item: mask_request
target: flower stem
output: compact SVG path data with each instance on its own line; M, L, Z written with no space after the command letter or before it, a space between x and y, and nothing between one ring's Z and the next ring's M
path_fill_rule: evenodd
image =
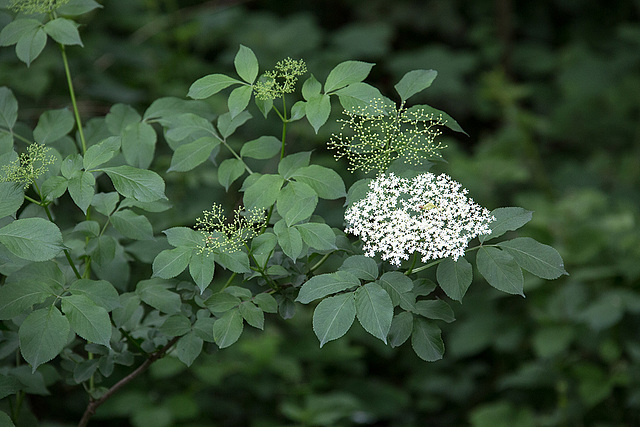
M82 147L82 154L84 155L87 148L81 120L73 86L70 70L66 54L65 46L61 43L60 46L65 72L71 100L75 118L79 134Z

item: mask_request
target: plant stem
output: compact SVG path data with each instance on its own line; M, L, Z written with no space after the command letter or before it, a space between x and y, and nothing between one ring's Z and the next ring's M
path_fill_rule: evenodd
M77 105L75 94L74 90L69 66L66 54L65 46L60 43L60 47L67 81L68 86L73 109L82 147L82 154L84 155L86 152L86 141L84 136L82 123Z
M241 161L244 166L245 170L250 174L253 174L253 172L244 161L236 152L231 146L229 146L225 140L221 140L222 143L239 161Z
M90 401L77 427L83 427L87 426L89 420L95 413L98 407L119 390L141 374L153 363L164 356L169 349L181 338L179 337L173 337L166 345L156 352L151 354L138 368L112 386L107 392L98 399Z

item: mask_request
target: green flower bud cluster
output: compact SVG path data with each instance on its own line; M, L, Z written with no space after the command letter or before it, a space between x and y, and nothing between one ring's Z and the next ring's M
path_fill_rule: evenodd
M222 205L214 203L211 210L204 211L202 217L196 219L196 228L201 231L204 237L204 242L200 248L200 252L213 253L232 253L237 251L249 240L258 235L261 229L265 224L266 220L262 209L255 209L244 210L241 206L236 210L232 222L226 222Z
M262 100L281 98L284 94L293 92L299 76L307 73L307 68L304 60L294 60L289 57L277 63L273 71L266 72L254 85L255 97Z
M56 9L62 5L68 3L69 0L13 0L9 7L13 10L17 12L22 12L28 14L43 13L47 13L52 11Z
M381 99L374 99L367 106L344 111L348 118L341 120L343 129L348 128L351 132L345 133L333 134L328 144L328 148L337 150L336 160L346 157L350 164L349 171L360 169L365 172L373 170L384 172L392 161L401 158L407 163L414 165L418 164L424 159L436 157L440 157L439 150L447 147L435 139L441 134L440 128L445 122L442 117L426 112L422 109L414 107L406 110L403 104L398 107Z
M27 147L26 153L22 153L18 158L6 165L2 165L2 176L0 176L0 182L15 182L23 185L24 189L28 188L38 178L48 171L47 166L55 162L55 156L46 154L52 149L37 143L33 143Z

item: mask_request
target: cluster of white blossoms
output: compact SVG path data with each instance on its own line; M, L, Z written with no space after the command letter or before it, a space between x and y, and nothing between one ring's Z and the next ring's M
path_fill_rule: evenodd
M346 232L360 237L366 256L372 257L379 252L383 260L387 260L397 266L415 252L422 254L422 261L451 257L455 260L464 255L464 251L471 239L480 235L490 234L489 224L495 219L486 208L479 205L467 196L467 191L458 183L445 174L435 175L431 173L421 174L412 179L405 179L391 173L380 175L368 185L370 189L364 198L358 201L348 208L345 214Z

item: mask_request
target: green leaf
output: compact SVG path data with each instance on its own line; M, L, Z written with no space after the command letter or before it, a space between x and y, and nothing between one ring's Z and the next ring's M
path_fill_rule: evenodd
M512 256L521 268L539 277L551 280L568 274L564 268L564 264L561 256L553 247L543 244L529 237L522 237L499 243L498 246Z
M79 279L72 283L69 289L72 295L81 295L88 298L99 306L104 308L109 312L121 306L118 293L114 286L109 281L101 280Z
M245 170L244 164L241 160L234 158L230 158L232 159L227 159L221 162L218 168L218 181L225 189L227 191L232 183L244 174Z
M379 282L380 286L387 291L390 296L394 306L399 306L406 310L411 310L415 308L415 294L411 291L413 288L413 281L404 274L397 271L391 271L385 273L380 277Z
M172 286L160 279L141 280L136 287L136 294L144 302L152 307L157 309L162 312L169 314L174 314L180 312L181 306L180 296L176 293L169 290Z
M308 101L317 97L321 95L322 85L312 74L304 83L302 87L302 93L304 100Z
M201 246L204 242L203 235L199 232L186 227L175 227L162 231L167 237L168 243L175 247L186 247L195 249Z
M394 86L401 98L403 102L412 96L431 86L437 75L437 71L433 70L413 70L406 73L398 83Z
M307 304L314 300L328 296L360 285L360 281L356 276L349 272L345 271L337 271L337 272L318 275L313 277L303 284L295 301L299 302L303 304Z
M243 198L245 209L258 208L267 208L274 204L282 186L284 180L280 175L274 174L263 174L245 190Z
M124 157L126 161L129 165L143 169L147 169L153 161L157 139L156 133L152 126L143 122L137 122L128 125L122 132L121 146Z
M57 42L63 45L78 45L83 46L80 36L77 29L77 24L71 20L63 18L57 18L47 22L44 26L44 31L53 39Z
M115 238L109 235L102 235L97 238L90 239L87 247L87 251L92 258L92 262L97 264L100 266L106 266L114 260L118 243Z
M491 286L506 293L524 296L523 290L524 280L521 269L511 255L504 251L493 247L483 247L477 251L476 262L478 270Z
M519 207L507 207L503 208L498 208L492 211L491 215L495 217L495 221L491 222L489 225L491 229L491 234L487 235L480 235L479 239L481 243L501 236L508 231L512 231L518 229L523 226L532 219L532 212Z
M46 44L47 36L43 28L39 27L27 33L26 33L21 36L16 45L16 56L29 67L31 62L39 56Z
M229 113L222 114L218 119L218 128L220 132L225 139L232 135L238 127L239 127L252 117L251 114L246 111L242 111L242 112L234 117Z
M139 215L128 209L124 209L114 213L111 217L111 222L116 229L123 235L126 237L137 240L149 240L153 239L153 231L152 226L148 219L144 215Z
M179 146L175 151L172 157L171 165L167 172L184 172L189 171L208 160L214 148L219 145L220 141L217 139L210 137L202 137L192 142Z
M66 192L68 185L68 181L65 177L57 175L58 176L51 176L43 183L41 188L44 199L49 202L55 200L60 197Z
M130 197L141 202L151 202L162 199L167 199L164 193L165 183L159 175L152 171L140 169L125 165L122 166L110 167L101 169L109 176L116 190L122 195L126 197Z
M112 333L112 328L110 319L106 309L98 305L84 295L72 295L63 297L61 307L69 321L71 328L78 335L88 341L110 347L110 341Z
M441 331L439 327L431 322L421 318L415 318L413 322L413 328L411 344L414 350L417 355L424 360L431 362L441 359L444 353L444 344L441 337Z
M182 314L175 314L166 318L164 322L160 327L160 331L168 336L175 337L184 335L191 331L191 322L188 317Z
M273 106L273 100L271 99L264 99L264 100L254 97L254 101L257 107L262 114L263 114L264 118L267 118L268 114L271 110Z
M309 186L301 182L295 182L291 181L279 192L277 199L277 211L283 217L288 227L306 220L311 217L318 203L318 197L315 191Z
M121 146L121 137L112 136L105 139L99 143L88 148L85 153L83 160L84 170L89 171L111 160L118 152Z
M178 248L164 250L157 255L153 262L153 276L165 279L172 278L183 272L188 265L194 249L183 247L176 247Z
M5 427L15 427L15 425L9 415L8 415L4 412L0 412L0 425L1 425ZM11 392L6 395L14 394L22 388L18 388L14 391L12 390ZM17 380L13 379L11 380L18 384L19 384ZM0 397L4 399L5 396Z
M100 235L100 231L101 225L96 221L91 220L85 221L79 223L74 227L73 232L75 233L79 233L86 237L92 238L96 238Z
M215 268L215 261L203 252L194 251L189 262L189 272L195 283L199 287L201 294L207 288L213 279Z
M73 380L79 384L90 379L97 369L101 359L91 359L89 360L84 360L76 364L73 371Z
M83 164L83 159L82 155L76 153L68 156L62 161L61 166L61 173L65 178L70 179L74 177L78 177L82 174Z
M187 96L196 99L203 99L207 98L232 85L241 83L241 81L235 79L222 74L210 74L195 81L189 89Z
M272 136L262 136L261 138L244 143L241 149L240 154L241 157L248 157L256 159L269 159L280 153L282 144L280 140Z
M317 165L308 166L299 168L290 176L297 181L305 183L315 190L320 198L333 200L346 196L346 190L343 180L337 172L331 169Z
M319 223L305 223L294 226L299 231L303 241L312 248L320 251L324 251L338 249L335 243L336 237L332 230L328 225Z
M253 92L253 87L249 85L243 85L234 89L233 89L228 99L228 106L230 115L232 119L239 115L243 111L247 108Z
M17 121L18 113L18 104L16 99L11 90L6 87L0 87L0 126L11 130ZM14 22L13 20L5 29Z
M246 301L239 305L239 312L245 321L250 325L258 329L263 330L264 328L264 312L251 301Z
M349 85L336 91L335 94L338 95L341 105L345 111L357 111L366 112L372 108L372 102L375 100L382 100L388 102L390 106L393 105L390 100L384 97L378 89L368 84L360 82L356 82Z
M400 347L411 335L413 328L413 315L408 312L404 311L393 317L388 335L388 341L392 348Z
M329 341L337 339L343 336L349 329L355 320L356 312L355 296L353 292L349 292L335 296L326 298L319 303L314 311L313 320L313 329L320 342L320 348Z
M276 300L271 294L264 292L256 295L253 299L254 303L256 303L264 312L271 313L277 313L278 309L278 305Z
M214 294L205 301L206 306L213 314L217 315L228 311L239 306L241 304L241 300L238 297L225 292L222 292Z
M388 293L379 285L375 283L368 283L356 290L355 295L356 314L360 323L367 332L383 341L386 344L394 312L394 307L391 299Z
M23 357L32 367L32 371L35 372L38 366L51 360L59 354L66 344L69 337L70 327L68 319L62 315L62 313L53 305L48 308L44 308L36 310L29 314L22 323L18 332L20 341L20 350Z
M65 277L55 262L42 262L44 263L30 264L6 278L4 284L0 289L0 320L10 319L15 317L30 309L35 304L44 302L47 298L60 292L65 282Z
M71 178L68 183L68 191L75 204L86 214L88 208L91 204L95 191L95 178L91 172L82 171L79 175Z
M112 134L121 136L127 127L139 123L142 119L140 115L134 108L129 105L119 103L112 106L105 118L105 123L110 133Z
M326 123L331 111L330 95L324 94L315 97L308 101L307 102L305 108L305 115L317 134L320 127Z
M324 87L324 92L327 93L337 90L350 84L363 81L369 74L374 64L358 61L345 61L334 67L327 77Z
M234 64L237 74L246 82L250 84L254 83L257 77L259 70L258 61L253 51L249 48L243 45L240 45L239 49L234 59Z
M406 113L414 113L418 117L425 117L428 119L430 119L432 115L435 119L440 118L444 121L444 125L450 129L454 131L462 133L468 136L468 135L458 123L450 115L445 112L432 107L428 105L414 105L406 110Z
M288 227L283 219L274 224L274 232L278 239L278 243L282 249L285 255L295 261L302 253L303 247L303 241L300 232L294 227Z
M209 120L192 113L186 113L172 118L172 127L166 131L166 137L172 140L181 141L189 137L196 139L204 137L211 137L220 140L222 139Z
M0 46L9 46L17 43L23 36L34 32L43 25L36 19L22 19L18 18L10 22L4 27L0 33Z
M0 244L4 245L10 252L19 257L31 261L46 261L57 256L63 248L62 234L57 226L53 223L47 220L40 218L27 218L16 220L1 228L0 229Z
M447 258L438 265L436 273L438 284L449 297L457 301L461 301L472 282L472 265L463 257L454 262L452 258Z
M265 266L277 243L277 238L274 233L266 232L252 239L251 244L251 253L256 262L260 266Z
M58 15L69 16L75 16L84 14L93 10L97 8L102 8L103 6L93 0L71 0L66 3L62 4L55 10Z
M180 361L182 361L188 368L192 364L202 351L203 345L203 340L194 332L190 332L185 335L177 342L175 350L176 355Z
M306 102L302 101L297 101L292 107L290 116L288 120L290 122L296 121L301 119L305 116L306 112Z
M68 109L63 108L56 110L48 110L41 115L33 133L34 140L40 144L46 145L61 138L69 133L73 129L75 122L73 115Z
M234 309L227 312L221 318L217 319L213 325L213 330L214 340L220 349L228 347L236 342L242 333L243 329L243 319L238 310Z
M24 201L24 194L23 187L19 184L12 182L0 182L0 218L15 214L22 205Z
M378 265L372 258L361 255L354 255L345 259L339 270L343 271L347 271L359 278L364 280L371 281L376 280L378 276Z
M300 169L309 165L311 152L307 151L305 152L301 152L289 155L285 157L279 162L278 167L278 172L281 176L287 180L291 178L293 173Z
M107 193L98 193L93 196L92 204L98 212L106 216L110 216L115 209L119 200L119 194L116 192L111 192Z
M414 312L430 319L442 320L448 323L454 322L455 318L453 311L449 305L445 301L437 299L439 300L423 300L416 302Z
M224 268L240 274L251 272L249 258L246 252L241 251L237 251L232 253L221 253L215 255L215 261Z

